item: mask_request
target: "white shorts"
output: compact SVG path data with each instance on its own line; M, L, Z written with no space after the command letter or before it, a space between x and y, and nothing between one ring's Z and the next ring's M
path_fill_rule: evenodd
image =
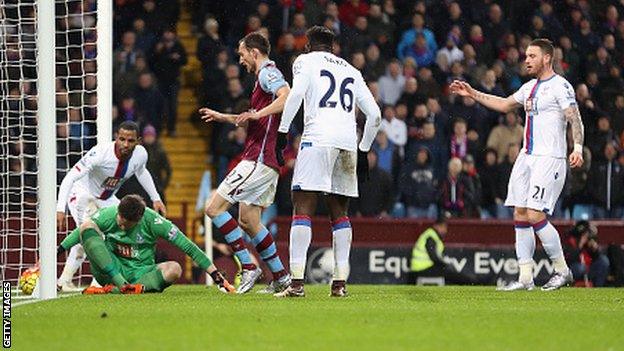
M69 196L68 207L69 211L77 226L83 223L88 218L95 213L98 209L116 205L121 201L114 195L105 200L98 199L92 195L85 189L79 186L74 186Z
M523 207L545 212L551 215L564 185L567 171L567 160L563 158L557 158L546 156L542 156L528 155L522 152L518 156L514 164L509 181L507 198L504 206Z
M332 147L324 147L314 146L309 142L302 142L300 151L297 156L292 183L292 190L315 191L352 197L358 197L358 186L356 170L357 157L357 153L353 151L344 150Z
M243 203L249 205L255 205L263 207L268 207L273 203L276 191L279 175L276 170L261 163L251 161L247 160L243 160L231 171L221 183L217 189L218 194L232 204L239 203Z

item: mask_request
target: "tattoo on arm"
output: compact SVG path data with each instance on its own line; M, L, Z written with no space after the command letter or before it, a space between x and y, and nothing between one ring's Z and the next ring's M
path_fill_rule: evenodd
M573 140L575 144L583 145L584 141L584 128L581 117L580 112L577 105L574 105L567 108L563 111L566 119L571 125L572 133Z

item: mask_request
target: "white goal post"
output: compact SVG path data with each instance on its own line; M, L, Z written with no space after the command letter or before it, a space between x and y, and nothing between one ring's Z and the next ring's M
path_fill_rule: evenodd
M20 274L38 263L41 275L33 296L24 296L16 289L16 297L30 297L48 299L57 297L56 281L64 260L64 254L57 263L56 247L59 239L56 226L56 208L57 188L64 175L87 150L98 142L112 140L112 124L113 0L1 0L0 5L0 96L2 108L0 112L0 148L2 155L0 162L0 260L1 280L8 281L16 288Z

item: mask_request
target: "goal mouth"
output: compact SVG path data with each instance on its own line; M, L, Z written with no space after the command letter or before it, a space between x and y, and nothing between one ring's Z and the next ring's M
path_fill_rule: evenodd
M56 232L56 191L64 176L79 159L100 140L111 140L112 118L112 1L54 0L5 0L0 5L0 132L0 151L3 156L0 160L0 261L1 279L12 284L15 298L28 299L34 295L25 295L17 288L20 274L37 264L41 266L42 299L56 294L56 279L65 261L64 254L56 259L56 246L68 232ZM77 286L88 285L91 279L87 263L83 263L74 277L73 282ZM68 215L65 228L74 229L75 223Z

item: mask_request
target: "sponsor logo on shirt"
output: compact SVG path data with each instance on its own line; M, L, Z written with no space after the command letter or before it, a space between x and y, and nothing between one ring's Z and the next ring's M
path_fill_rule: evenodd
M102 187L106 190L112 190L116 189L120 182L122 178L114 177L107 177L103 182Z
M175 225L173 226L172 226L168 233L168 238L170 241L174 240L178 233L178 229Z

